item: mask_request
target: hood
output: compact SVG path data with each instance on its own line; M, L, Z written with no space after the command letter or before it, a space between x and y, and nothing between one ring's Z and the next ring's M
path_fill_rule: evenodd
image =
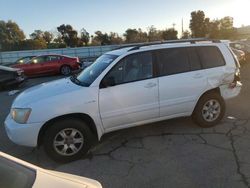
M28 105L34 102L46 99L46 98L58 96L78 90L82 88L82 86L79 86L73 83L70 79L71 78L65 78L54 81L45 83L43 83L38 85L30 88L21 93L15 100L13 104L13 107L21 107L19 108L25 107L29 107Z
M46 170L38 170L36 174L36 179L33 185L34 188L47 187L51 187L70 188L102 188L101 184L98 181L90 179L83 177L58 172Z
M21 69L17 68L13 68L5 66L1 66L0 64L0 70L9 71L11 72L15 72Z

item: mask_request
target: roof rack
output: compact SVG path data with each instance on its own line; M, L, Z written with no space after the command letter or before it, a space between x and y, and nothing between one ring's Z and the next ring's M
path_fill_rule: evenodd
M190 38L192 39L187 39L173 40L161 41L145 43L141 44L137 44L136 46L134 45L129 45L125 47L135 46L127 51L130 51L137 50L141 48L142 47L154 45L163 44L180 43L190 42L191 44L195 44L197 42L205 42L207 41L215 43L219 43L221 42L220 40L204 38Z

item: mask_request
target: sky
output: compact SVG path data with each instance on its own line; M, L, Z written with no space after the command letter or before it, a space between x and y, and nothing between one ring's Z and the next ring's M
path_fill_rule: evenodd
M56 27L62 24L70 24L78 31L82 28L84 28L91 34L98 30L105 32L116 32L122 35L127 28L141 28L146 31L149 26L153 25L158 29L172 28L174 23L176 28L181 34L181 24L183 18L184 26L184 30L189 28L190 12L197 10L203 10L207 16L211 19L221 18L227 16L232 16L234 19L234 26L239 27L243 25L250 25L249 13L250 7L250 0L164 0L92 0L0 0L0 20L11 20L16 22L25 33L26 37L36 29L55 31Z

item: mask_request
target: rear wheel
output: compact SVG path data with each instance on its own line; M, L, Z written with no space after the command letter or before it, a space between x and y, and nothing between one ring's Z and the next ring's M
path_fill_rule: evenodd
M205 127L203 128L210 127L217 125L223 117L225 113L225 104L224 100L218 93L212 92L211 93L205 94L205 95L201 97L196 106L192 116L193 120L201 127Z
M63 65L60 70L60 73L65 76L66 76L70 75L72 71L71 72L71 67L67 65Z
M77 119L66 119L64 120L60 120L51 125L49 129L46 131L44 139L44 147L46 152L50 157L56 161L61 162L67 162L79 159L80 158L86 154L89 150L92 144L92 140L93 136L92 133L86 123L82 121Z

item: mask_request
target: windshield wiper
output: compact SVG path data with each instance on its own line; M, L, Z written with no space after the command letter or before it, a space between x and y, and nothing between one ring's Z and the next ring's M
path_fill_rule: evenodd
M85 83L80 81L76 76L77 75L74 75L70 77L70 80L74 83L81 86L85 86L86 88L87 84L85 84Z
M74 83L78 85L81 85L81 81L77 79L75 75L74 75L70 77L70 80Z

